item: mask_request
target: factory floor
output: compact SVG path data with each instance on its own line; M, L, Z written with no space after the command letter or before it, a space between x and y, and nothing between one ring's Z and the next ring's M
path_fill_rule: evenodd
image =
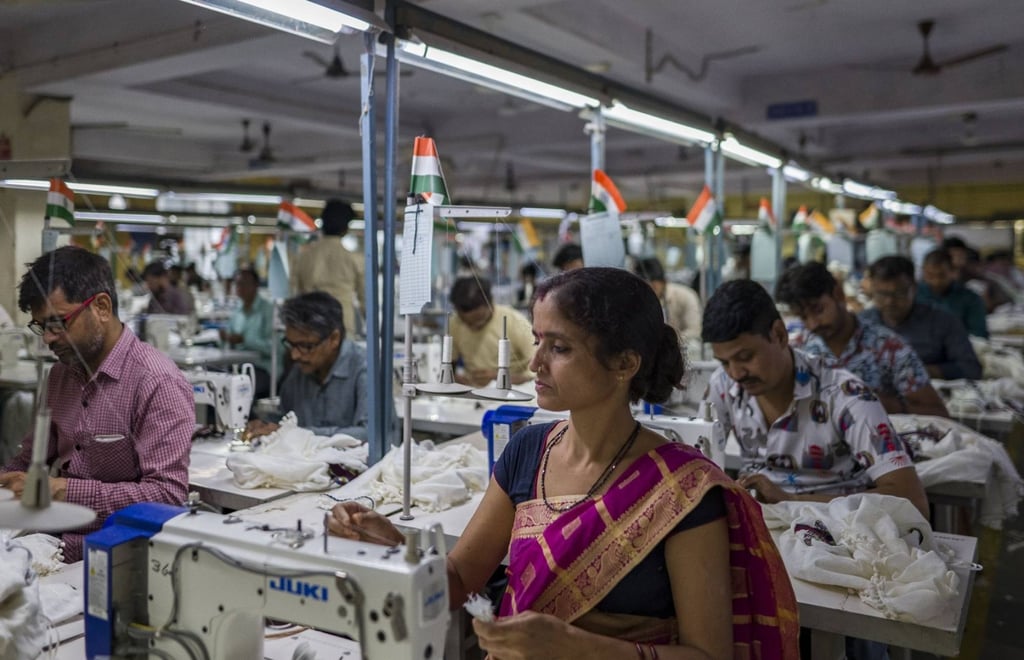
M976 528L971 532L979 538L979 561L985 569L977 575L959 660L995 660L1024 658L1024 636L1020 627L1024 621L1024 516L1019 516L1006 522L1002 531ZM1019 472L1024 475L1024 431L1019 423L1004 443ZM914 654L914 660L930 659L935 656Z

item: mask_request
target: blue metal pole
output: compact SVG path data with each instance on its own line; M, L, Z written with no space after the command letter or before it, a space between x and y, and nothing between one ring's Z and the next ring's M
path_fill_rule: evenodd
M396 142L399 92L398 88L399 64L395 55L395 38L393 34L384 34L387 52L386 57L385 158L383 216L384 241L383 246L383 268L381 336L381 353L382 363L381 396L384 437L391 438L395 420L393 403L393 363L396 259L395 250L396 216L395 202ZM386 14L390 25L394 26L394 2L387 2Z
M373 465L383 457L385 429L381 421L382 404L380 384L382 363L380 356L378 279L377 218L377 191L375 107L373 66L375 54L376 33L368 32L363 34L365 51L361 59L361 107L360 130L362 139L363 191L365 230L364 251L365 267L366 329L368 428L368 464Z

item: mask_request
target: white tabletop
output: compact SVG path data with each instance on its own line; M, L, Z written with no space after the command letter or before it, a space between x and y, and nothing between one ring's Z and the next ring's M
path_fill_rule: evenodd
M257 362L260 358L260 353L252 351L237 350L206 346L194 346L188 347L180 346L170 348L164 353L180 367L185 368L191 367L224 366L249 362Z
M27 390L34 390L38 381L37 374L37 362L29 360L19 360L13 368L9 367L0 367L0 388Z
M203 502L222 509L234 510L243 509L284 497L290 494L291 490L279 488L241 488L234 483L232 472L226 467L226 459L231 453L231 441L219 436L194 439L190 453L189 483L191 490L198 491Z

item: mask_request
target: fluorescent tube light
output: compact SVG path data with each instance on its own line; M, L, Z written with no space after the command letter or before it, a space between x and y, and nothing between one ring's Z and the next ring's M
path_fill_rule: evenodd
M829 177L815 177L811 179L811 186L822 191L833 194L840 194L843 192L843 188L840 184L834 183Z
M782 160L772 155L744 145L730 135L720 143L720 149L725 155L742 162L753 165L759 165L774 169L779 168L782 164Z
M808 181L811 177L810 172L794 164L788 164L783 167L783 176L787 179L803 183Z
M74 215L76 220L102 221L106 222L129 223L162 224L166 218L162 215L156 214L107 213L99 212L76 211Z
M182 0L185 2L250 21L276 29L332 45L344 29L365 32L371 28L371 23L348 13L308 0Z
M160 190L153 188L100 184L94 184L70 181L64 181L75 193L111 195L119 194L125 197L136 198L155 198L160 194ZM49 180L23 179L0 180L0 187L12 189L39 190L49 190Z
M659 138L689 145L696 143L706 145L714 141L716 137L714 133L673 121L630 108L622 103L615 101L611 107L602 108L602 114L607 123L629 130L644 132Z
M203 192L189 192L179 193L171 191L160 195L160 200L172 200L186 202L204 201L248 204L279 205L283 198L279 195L231 193Z
M321 199L303 198L295 197L291 201L295 206L306 207L321 209L326 205L326 201Z
M598 99L498 67L434 47L402 41L395 55L403 62L510 94L562 110L580 109L600 106Z
M918 205L897 200L884 200L882 203L882 208L892 213L904 215L920 215L922 212L922 207Z
M546 218L561 219L565 217L567 213L565 209L524 207L519 210L519 215L523 217L536 218Z
M875 186L865 185L850 179L845 179L842 186L843 192L851 196L880 201L897 199L897 194L893 191L888 190Z
M954 224L956 219L955 216L939 209L932 205L926 205L923 210L923 214L927 219L940 224Z

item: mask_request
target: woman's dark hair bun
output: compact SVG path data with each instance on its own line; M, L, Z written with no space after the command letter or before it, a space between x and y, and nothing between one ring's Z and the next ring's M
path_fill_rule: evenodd
M663 324L659 345L655 354L654 364L647 383L646 392L640 397L647 401L654 403L662 403L668 400L674 389L681 387L686 368L684 350L678 333L671 325Z

